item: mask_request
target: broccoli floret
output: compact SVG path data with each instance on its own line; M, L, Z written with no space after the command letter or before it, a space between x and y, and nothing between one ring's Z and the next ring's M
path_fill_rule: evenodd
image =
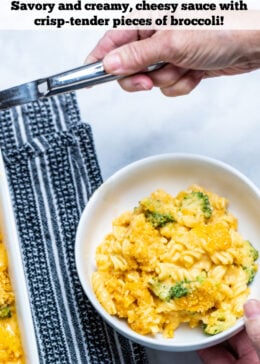
M171 214L164 214L157 212L146 211L145 214L146 219L152 224L154 228L160 228L166 225L167 223L175 221Z
M225 328L223 324L223 322L219 322L221 323L218 323L212 326L205 324L203 326L203 330L205 334L212 336L217 334L225 330Z
M210 318L209 323L203 325L203 330L205 334L210 335L215 335L221 332L226 330L235 324L236 320L236 316L229 312L224 312L220 310L221 311L216 311L212 313Z
M170 285L161 283L158 279L154 278L149 281L149 287L155 295L163 301L167 301L167 302L171 299L170 294L170 290L171 286Z
M248 284L252 283L255 277L257 270L255 266L253 265L254 266L247 267L243 267L243 270L247 273L248 277L248 279L247 284Z
M240 250L240 254L237 255L237 257L235 257L235 263L241 266L246 270L248 268L252 269L256 271L257 270L257 266L255 262L258 258L259 254L258 252L252 245L247 239L245 242L244 240Z
M175 285L170 288L170 294L171 298L180 298L185 296L188 295L189 291L188 287L187 289L187 284L184 284L186 283L182 281L175 284Z
M249 267L245 269L245 270L248 275L248 279L247 284L253 283L252 282L254 279L256 272L254 269L255 268Z
M246 241L247 245L248 243L249 254L253 261L256 261L258 259L259 255L259 253L253 246L250 242L251 241Z
M212 214L212 208L207 195L200 191L192 191L185 196L182 201L181 208L193 211L195 215L199 209L203 214L206 219L210 218Z
M164 226L169 223L176 221L173 215L173 197L165 192L160 190L154 192L150 197L146 198L139 202L139 212L144 213L146 220L155 228L160 228Z
M159 298L163 301L169 302L171 299L180 298L185 296L189 293L188 282L184 281L178 282L174 285L173 286L168 284L161 283L158 279L152 279L149 283L149 285L153 293Z
M248 240L244 241L242 250L243 254L243 256L242 261L239 261L243 269L246 273L248 277L248 279L247 284L251 284L254 279L255 275L257 271L257 265L255 262L258 258L259 254L258 252Z
M3 306L1 307L0 308L0 319L9 318L10 318L12 314L11 315L11 310L10 306Z

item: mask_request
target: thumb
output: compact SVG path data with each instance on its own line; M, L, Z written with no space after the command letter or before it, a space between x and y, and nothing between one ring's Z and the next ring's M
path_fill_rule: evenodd
M245 324L247 333L255 348L258 354L259 357L260 355L260 301L253 299L251 299L246 302L244 306L244 311L246 319Z
M143 40L135 41L122 46L112 51L105 56L103 60L103 64L106 72L111 73L118 75L129 75L135 73L144 69L148 66L154 63L161 61L166 61L167 55L166 53L168 48L165 44L165 37L156 36L152 36Z

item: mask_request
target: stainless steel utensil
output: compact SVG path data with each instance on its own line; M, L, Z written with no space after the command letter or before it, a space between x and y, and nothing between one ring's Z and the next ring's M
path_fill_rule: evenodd
M63 93L69 92L86 87L120 79L127 76L118 76L106 73L104 69L102 61L83 66L55 75L45 78L40 79L7 89L0 92L0 110L20 105L43 98ZM164 61L159 63L153 64L148 67L143 72L151 72L161 68L165 65Z

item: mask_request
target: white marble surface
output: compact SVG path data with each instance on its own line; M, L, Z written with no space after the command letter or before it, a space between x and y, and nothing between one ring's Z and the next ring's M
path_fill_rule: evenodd
M204 81L194 92L187 96L173 99L164 97L158 90L131 94L121 91L116 82L77 92L83 121L91 123L95 139L97 152L104 180L121 167L140 158L159 153L170 152L187 152L207 155L229 163L240 170L260 186L260 145L259 141L260 129L259 97L260 93L260 70L249 74ZM83 63L85 57L99 39L102 33L97 31L0 31L0 55L1 59L0 76L0 90L4 88L79 66ZM148 350L151 364L199 364L200 362L195 353L171 353Z

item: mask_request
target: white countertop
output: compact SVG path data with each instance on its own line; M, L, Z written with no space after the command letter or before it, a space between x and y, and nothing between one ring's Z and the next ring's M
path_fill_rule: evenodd
M78 96L82 119L91 124L95 140L97 153L104 180L125 165L138 159L155 154L171 152L186 152L206 155L229 163L251 178L256 185L260 186L260 145L259 141L260 129L259 97L260 93L260 70L249 74L203 81L201 85L188 96L176 98L166 98L157 90L132 94L122 91L115 82L79 91ZM82 65L85 57L99 39L102 33L98 31L0 31L0 51L1 56L0 79L0 90L21 83L60 72ZM195 353L171 353L148 350L151 364L174 364L201 363Z

